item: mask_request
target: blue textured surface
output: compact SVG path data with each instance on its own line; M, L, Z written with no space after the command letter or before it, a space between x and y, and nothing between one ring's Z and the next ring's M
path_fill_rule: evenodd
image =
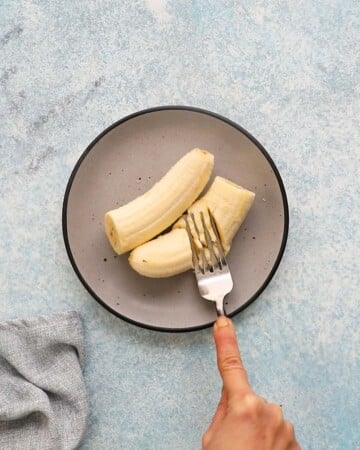
M301 1L190 0L82 1L0 0L0 243L0 318L7 319L71 309L79 309L84 323L87 352L86 381L92 410L83 449L196 450L217 402L220 388L210 330L188 334L168 335L140 329L111 316L87 294L73 272L64 249L61 230L61 211L64 189L73 166L83 149L103 128L130 112L160 104L188 104L214 110L241 124L263 143L278 165L287 188L291 218L288 247L278 273L263 295L235 320L244 358L254 389L270 400L283 404L287 417L295 423L298 438L304 450L351 450L360 449L359 404L359 196L360 65L357 44L360 17L357 0Z

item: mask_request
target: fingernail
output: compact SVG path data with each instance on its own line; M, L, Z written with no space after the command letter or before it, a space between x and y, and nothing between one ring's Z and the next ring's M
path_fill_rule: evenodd
M217 327L221 328L226 327L230 324L229 323L228 319L224 316L220 316L217 320L216 323Z

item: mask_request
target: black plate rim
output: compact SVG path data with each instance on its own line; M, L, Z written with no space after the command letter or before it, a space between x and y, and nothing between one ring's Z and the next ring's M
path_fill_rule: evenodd
M103 131L89 144L76 163L69 178L64 195L62 211L62 228L64 243L71 265L77 276L85 288L97 302L114 315L129 323L146 329L155 331L176 333L196 331L208 328L213 325L213 321L205 324L191 327L179 328L160 327L140 322L124 315L113 309L102 300L92 289L83 277L74 259L70 246L67 228L67 213L68 201L72 185L76 175L84 159L100 139L101 139L110 131L127 121L142 115L165 110L181 110L199 113L213 117L220 120L233 127L252 141L263 154L269 163L277 179L281 193L284 207L284 228L282 240L278 254L271 271L264 282L249 300L240 307L231 313L228 317L232 317L242 311L258 298L268 285L274 276L279 266L284 253L287 241L289 228L289 210L286 192L284 184L279 172L273 160L262 144L240 125L225 117L217 113L197 107L182 105L165 105L148 108L141 110L126 116L115 122Z

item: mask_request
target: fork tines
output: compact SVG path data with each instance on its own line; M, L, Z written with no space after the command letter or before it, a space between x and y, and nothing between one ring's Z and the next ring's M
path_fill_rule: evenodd
M205 216L203 211L200 212L200 216L203 233L203 237L202 235L194 215L193 213L189 213L184 216L186 227L190 242L195 273L201 273L212 272L223 269L227 264L225 257L225 252L222 245L218 229L213 215L209 209L207 210L208 221L209 225L207 225ZM213 232L210 234L209 228ZM211 234L215 237L212 238ZM196 244L198 241L199 245Z

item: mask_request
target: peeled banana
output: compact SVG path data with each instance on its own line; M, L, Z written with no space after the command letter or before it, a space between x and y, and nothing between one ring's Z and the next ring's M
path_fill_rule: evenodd
M122 254L148 241L163 231L177 220L195 200L202 191L209 180L213 168L214 160L213 155L205 150L193 149L182 157L149 191L117 209L105 213L105 232L112 247L117 254Z
M142 275L153 278L160 278L169 277L188 270L192 267L192 255L189 240L186 229L182 228L177 228L154 239L136 248L130 253L129 262L133 269Z
M207 193L189 208L189 212L193 213L200 233L200 241L197 245L205 244L203 228L200 218L200 211L204 212L205 220L209 220L206 213L208 208L214 216L223 246L226 253L230 250L232 240L246 216L253 202L255 195L254 193L224 178L217 176ZM192 268L192 256L190 244L185 227L185 222L182 218L176 222L171 231L134 249L129 256L129 262L132 268L142 275L154 278L170 277ZM206 223L207 229L210 224Z

